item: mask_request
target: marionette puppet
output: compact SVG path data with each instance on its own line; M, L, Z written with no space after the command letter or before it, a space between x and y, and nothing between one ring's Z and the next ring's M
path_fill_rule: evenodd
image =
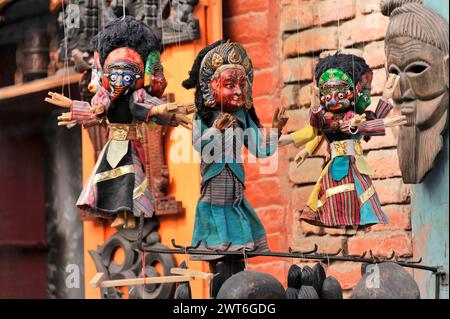
M269 134L265 134L254 108L252 97L253 67L252 62L244 48L238 43L219 41L202 50L196 58L188 79L183 82L183 86L187 89L195 88L195 102L197 109L193 124L193 146L201 155L201 195L197 205L192 245L202 242L200 247L222 249L227 247L231 251L241 250L245 248L263 251L268 249L265 229L257 215L244 196L245 173L240 151L244 145L254 155L259 158L269 157L276 152L279 132L271 129ZM193 255L192 260L210 260L220 258L220 256L203 256ZM273 125L281 130L286 121L276 118Z
M162 125L178 126L178 124L189 125L191 121L184 115L189 113L189 105L180 106L174 103L165 104L160 100L167 84L159 58L161 49L160 42L148 26L132 17L127 16L109 23L92 41L94 49L94 66L89 90L96 93L90 103L70 99L60 94L51 92L45 101L61 107L70 108L69 112L64 113L58 117L58 125L72 125L79 124L85 127L96 125L107 125L109 138L99 156L94 169L77 202L77 206L85 213L85 218L94 217L113 220L111 227L135 228L135 217L151 218L154 213L153 198L145 172L145 155L142 143L141 122L152 122Z
M399 79L390 76L386 82L385 91L374 112L366 110L371 102L370 96L372 73L364 59L350 54L339 53L322 59L316 65L315 80L318 86L314 91L311 102L310 123L304 128L291 134L280 136L280 146L292 143L297 147L308 143L306 148L300 152L296 158L297 165L301 164L307 156L311 155L320 143L322 138L326 140L331 158L323 170L304 209L299 218L311 224L328 227L367 227L375 224L388 222L388 218L381 209L381 204L370 177L372 171L364 158L361 144L362 140L368 141L372 136L385 136L385 128L406 124L406 118L402 116L385 117L394 107L387 101Z

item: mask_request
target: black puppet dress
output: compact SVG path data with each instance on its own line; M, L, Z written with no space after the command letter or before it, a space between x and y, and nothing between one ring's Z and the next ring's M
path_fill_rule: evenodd
M131 95L125 95L113 101L110 98L107 90L101 88L92 99L91 103L78 101L74 101L71 109L72 119L76 120L86 127L99 124L101 119L93 116L92 106L100 105L104 106L109 137L99 156L94 169L77 201L77 206L83 210L83 217L97 217L109 219L114 219L116 215L124 211L131 212L136 218L143 214L147 219L154 215L154 201L145 171L145 155L142 140L141 123L152 121L158 124L176 126L177 124L172 115L166 115L150 116L152 107L162 104L162 101L147 94L144 89L139 89Z

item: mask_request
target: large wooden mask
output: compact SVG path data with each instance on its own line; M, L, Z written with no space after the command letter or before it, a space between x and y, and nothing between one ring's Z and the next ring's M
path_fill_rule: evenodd
M408 124L400 128L397 149L404 183L410 184L421 183L428 172L432 169L434 161L443 146L443 134L447 127L447 122L449 102L449 25L443 17L423 5L420 0L392 0L381 3L383 14L390 16L390 20L385 40L387 63L387 72L396 74L400 76L400 82L393 94L394 103L407 118Z

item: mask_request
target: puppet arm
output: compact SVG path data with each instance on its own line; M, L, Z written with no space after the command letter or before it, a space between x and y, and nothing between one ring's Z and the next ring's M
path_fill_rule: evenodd
M70 111L64 113L58 117L58 125L62 125L71 126L77 124L83 125L84 127L88 127L100 124L103 120L103 115L105 111L109 106L110 102L108 92L104 89L98 91L92 99L91 103L83 101L72 100L61 94L50 92L48 93L50 97L45 98L45 101L54 105L70 109Z

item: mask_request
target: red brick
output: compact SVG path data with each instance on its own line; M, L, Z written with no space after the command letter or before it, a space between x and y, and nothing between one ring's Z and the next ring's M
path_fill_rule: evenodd
M299 91L299 86L297 85L287 85L282 89L281 94L281 103L282 107L289 108L293 109L294 108L298 107L298 101L297 103Z
M382 207L383 211L387 215L389 219L389 223L385 224L380 224L372 226L372 231L376 231L399 230L411 230L412 226L411 225L411 205L388 205Z
M313 59L309 57L299 57L297 58L287 59L283 61L281 66L282 78L285 83L289 83L303 81L312 81L314 72L313 67Z
M300 5L298 4L303 5L307 5L307 2L310 2L310 0L280 0L281 4L284 5Z
M391 178L393 179L375 180L373 182L374 186L380 199L383 204L397 204L406 203L410 202L411 192L410 186L404 184L401 178Z
M284 42L283 47L283 51L284 57L290 57L318 51L327 50L338 49L337 27L333 26L328 27L309 29L295 34L288 37Z
M243 44L262 42L267 41L269 34L269 21L267 13L263 12L264 13L251 13L230 18L224 20L224 32L225 38L231 38L231 40Z
M356 8L354 0L338 0L340 1L332 0L327 0L325 1L319 1L314 4L314 23L317 25L321 25L340 20L348 19L354 17L356 13Z
M347 21L342 24L339 30L340 43L342 47L348 47L360 43L383 39L385 37L387 26L389 21L389 17L385 17L380 13L374 13L374 14L359 16L352 20Z
M388 150L378 150L369 152L366 158L369 165L372 169L374 173L371 177L374 179L381 179L401 176L401 171L399 166L399 162L396 149L390 149Z
M290 181L298 185L314 183L317 181L322 171L323 166L324 162L323 158L317 157L312 158L307 158L298 169L295 162L291 162L289 168L288 176Z
M346 54L351 54L361 57L363 56L363 52L361 49L349 48L346 48L339 50L341 53ZM324 58L333 55L338 51L336 50L328 50L321 52L319 57L322 58Z
M371 68L377 68L384 67L386 59L385 54L385 46L384 41L375 41L368 44L364 47L364 52L363 56L367 63Z
M284 224L285 213L284 208L280 206L270 206L256 209L256 211L263 224L265 227L267 233L270 234L270 233L283 232L285 223Z
M327 276L331 276L336 278L344 290L350 289L354 288L359 281L361 277L361 267L360 263L346 262L338 262L333 264L327 268Z
M358 235L348 239L348 250L349 254L362 254L363 252L371 250L375 256L390 256L394 250L398 256L406 257L412 255L412 241L410 232L400 231L393 232L389 231L384 232L370 232L363 235Z
M285 32L288 31L296 31L304 29L309 27L313 25L313 11L311 3L303 3L300 5L296 4L294 5L282 6L281 23L281 31Z
M314 248L314 245L317 244L318 248L318 253L330 253L328 254L336 253L340 249L346 249L347 237L341 236L309 236L307 237L301 236L297 233L294 239L294 244L292 249L296 251L308 251Z
M271 251L278 252L283 251L287 251L288 247L286 247L286 242L284 234L280 232L277 233L267 234L267 240L270 252ZM267 256L260 256L256 257L253 257L248 260L252 264L260 264L279 261L280 259L279 257Z
M395 128L386 128L386 135L384 136L375 136L370 138L369 142L364 142L362 143L364 151L365 150L370 150L379 149L383 148L396 147L397 143L397 136L399 136L393 133L395 133L397 129Z
M275 90L276 92L278 85L278 75L276 71L271 69L265 69L260 71L256 71L255 74L253 84L253 97L272 95Z
M274 60L273 56L275 53L275 49L273 45L270 45L270 41L266 41L254 43L247 44L243 44L244 47L251 59L255 70L259 70L265 68L270 67L274 64Z
M309 109L303 108L299 109L291 110L286 110L285 115L289 118L287 123L285 127L285 131L288 132L293 132L303 128L309 123Z
M373 76L371 92L372 95L378 95L382 94L384 89L386 78L386 72L384 68L380 68L382 69L374 69L373 72Z
M273 205L281 205L285 204L284 202L282 190L280 184L279 179L275 177L271 177L253 181L248 181L246 184L246 188L245 193L246 197L250 203L255 209L259 207L263 207Z
M306 205L309 198L313 190L313 186L305 186L301 187L294 187L291 191L291 207L295 210L303 210Z
M358 11L362 13L363 14L369 14L382 11L380 9L380 0L355 0L357 1L357 5Z
M276 261L274 262L263 263L257 264L249 264L247 269L249 270L253 270L267 273L272 275L280 281L285 288L287 285L287 275L288 269L290 265L287 261ZM250 258L249 263L251 260Z
M313 83L310 83L310 84L303 86L299 91L298 100L298 104L302 107L310 107L311 103L311 98Z
M262 124L272 124L273 116L276 107L278 103L277 103L275 98L268 96L264 96L260 97L256 96L253 101L254 106L259 119Z
M298 229L303 235L304 236L309 236L316 235L320 236L325 234L324 228L319 226L312 225L304 221L299 221L299 229Z
M269 6L269 0L248 0L244 1L240 0L227 0L223 2L223 14L224 18L226 18L239 15L246 14L250 12L260 12L268 10Z

